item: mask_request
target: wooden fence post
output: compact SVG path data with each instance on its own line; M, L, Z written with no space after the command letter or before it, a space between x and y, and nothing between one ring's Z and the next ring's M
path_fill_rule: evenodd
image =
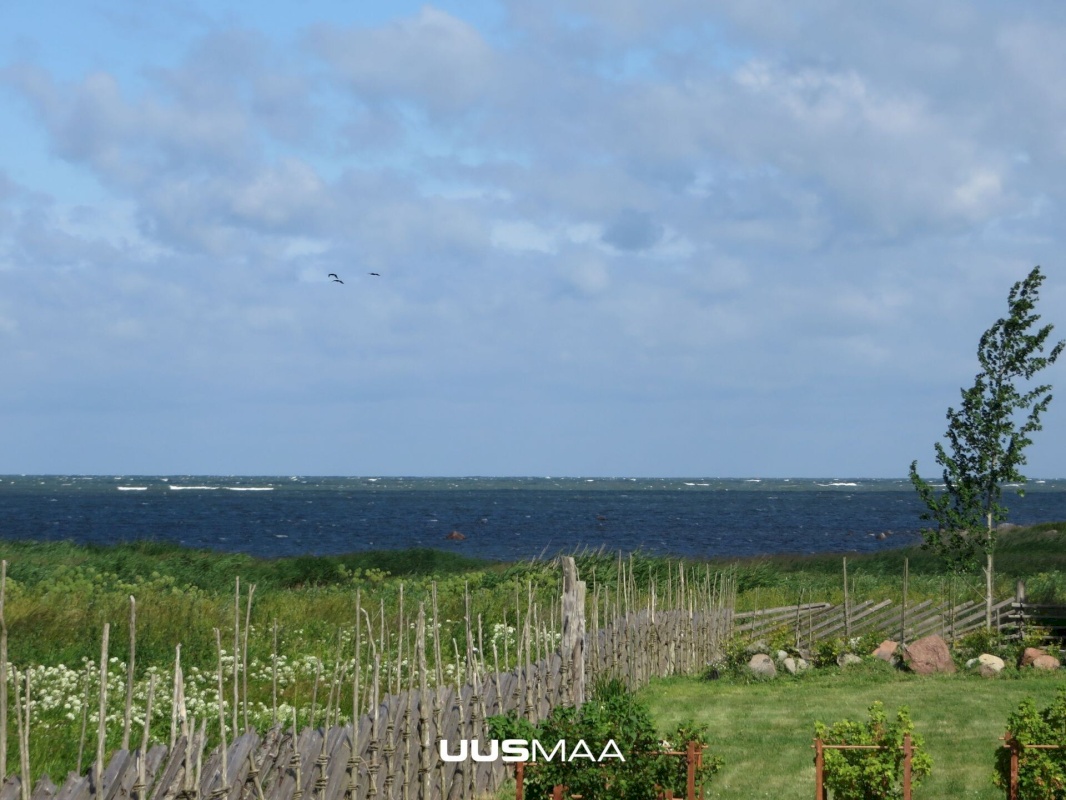
M693 741L689 741L687 745L686 761L687 763L687 775L686 800L696 800L695 779L696 773L697 749L697 744Z
M904 737L903 746L904 759L903 766L903 800L911 800L911 778L912 756L912 743L911 736L908 732Z
M824 758L823 743L820 738L815 738L815 749L816 787L815 800L824 800L824 791L823 787L824 773Z
M585 699L585 667L584 660L586 586L585 582L579 580L575 559L568 556L561 559L563 571L562 628L560 654L564 664L569 668L569 675L572 682L572 699L575 706L581 706Z
M1019 780L1019 766L1020 744L1008 731L1005 735L1005 741L1010 750L1009 800L1017 800L1018 796Z
M518 762L516 765L516 800L524 800L524 774L525 762Z

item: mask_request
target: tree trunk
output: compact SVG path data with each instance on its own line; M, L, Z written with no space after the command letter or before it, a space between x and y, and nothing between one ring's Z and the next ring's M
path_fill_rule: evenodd
M991 546L993 533L992 526L993 516L992 512L988 512L987 519L986 562L985 572L986 578L986 630L991 630L992 624L993 592L993 555Z

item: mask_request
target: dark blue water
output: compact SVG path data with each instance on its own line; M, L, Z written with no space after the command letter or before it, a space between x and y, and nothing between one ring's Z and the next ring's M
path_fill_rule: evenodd
M0 552L4 539L71 540L82 543L107 543L144 539L272 557L302 554L332 554L370 549L432 547L484 558L512 560L588 547L712 557L784 553L871 551L916 542L922 507L907 480L716 479L388 478L4 476L0 481ZM1022 499L1009 488L1004 495L1012 523L1066 520L1066 481L1030 482ZM466 537L457 543L445 538L452 530Z

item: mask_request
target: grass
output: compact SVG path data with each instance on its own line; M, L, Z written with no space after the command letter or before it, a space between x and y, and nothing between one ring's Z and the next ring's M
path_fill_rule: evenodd
M878 662L847 669L831 668L792 678L753 683L676 678L656 681L641 693L662 732L689 718L711 726L710 752L722 757L726 764L708 785L707 798L773 798L777 800L808 799L814 790L813 733L816 720L830 724L841 719L866 720L869 706L880 699L891 717L900 706L908 706L916 728L934 762L932 773L915 792L915 797L1001 800L1003 794L991 781L995 756L1008 716L1027 695L1036 699L1038 706L1047 705L1066 681L1060 674L1010 671L993 680L965 674L922 677L900 672Z
M193 550L162 542L131 542L107 547L0 540L0 557L9 562L5 615L9 633L9 658L18 668L35 668L42 717L49 713L34 747L34 767L60 774L67 769L80 731L81 679L95 672L104 622L110 622L114 706L124 697L123 671L129 652L127 625L130 595L136 596L138 621L136 675L140 703L150 669L165 680L180 642L186 677L204 709L212 707L217 659L214 628L221 630L224 649L232 651L235 578L244 588L256 584L249 642L250 696L259 719L270 712L273 625L278 625L278 654L285 662L278 703L306 711L315 685L324 695L341 640L350 659L351 636L356 618L356 592L374 622L374 639L395 654L403 637L409 655L412 624L422 602L429 616L434 588L439 602L437 620L445 671L458 674L454 651L466 649L466 594L474 627L482 617L485 637L483 644L475 629L475 646L491 656L496 642L502 666L515 663L516 613L525 614L532 594L544 625L554 625L560 588L560 572L551 562L529 561L506 565L433 550L363 552L337 556L260 559L245 555ZM654 580L661 609L678 586L682 563L688 589L715 572L729 572L737 587L737 610L825 600L840 603L843 591L840 555L788 556L712 562L654 557L638 553L620 560L617 554L599 551L576 554L581 577L588 582L590 602L596 591L616 599L621 570L630 577L630 592L645 597ZM928 554L914 547L848 557L850 600L900 598L904 560L909 561L910 600L941 599L949 593L958 601L982 598L982 577L951 579ZM1031 600L1066 601L1066 523L1050 523L1001 535L997 555L997 594L1012 595L1016 579L1026 579ZM384 668L391 686L408 676L398 654ZM166 699L157 697L156 738L168 728ZM784 682L780 688L735 687L753 694L789 690ZM371 655L364 626L363 663ZM723 683L713 689L726 695L733 690ZM998 726L1009 708L993 716ZM779 726L769 715L765 727ZM978 691L996 691L978 683ZM733 719L746 719L735 708Z

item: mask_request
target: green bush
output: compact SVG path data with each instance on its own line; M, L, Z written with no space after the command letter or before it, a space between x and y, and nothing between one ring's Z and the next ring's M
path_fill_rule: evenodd
M814 734L826 744L875 745L884 749L876 750L824 750L825 786L832 791L835 800L885 800L902 797L903 749L904 736L911 733L912 749L911 776L913 788L931 771L932 760L924 751L922 738L913 733L913 725L906 707L899 708L894 722L890 723L881 701L871 704L868 722L839 721L830 726L817 721Z
M1020 744L1066 745L1066 689L1059 689L1051 705L1038 711L1032 697L1023 700L1016 711L1007 716L1007 729ZM1058 800L1066 797L1066 749L1052 750L1022 749L1019 759L1019 782L1020 796L1032 800ZM993 781L999 788L1008 789L1010 774L1010 750L1001 746L997 751Z
M513 713L488 718L492 738L538 740L548 749L563 739L571 749L582 739L594 757L599 757L612 739L625 760L612 758L599 762L586 758L528 762L525 773L525 790L529 797L548 797L556 785L566 785L569 794L604 800L655 800L662 788L683 794L687 775L684 757L663 755L664 751L676 746L680 751L688 740L706 744L707 727L682 723L663 743L659 740L647 709L617 680L599 684L590 699L579 708L556 707L537 727ZM721 766L720 760L706 756L696 778L698 783L705 783Z

